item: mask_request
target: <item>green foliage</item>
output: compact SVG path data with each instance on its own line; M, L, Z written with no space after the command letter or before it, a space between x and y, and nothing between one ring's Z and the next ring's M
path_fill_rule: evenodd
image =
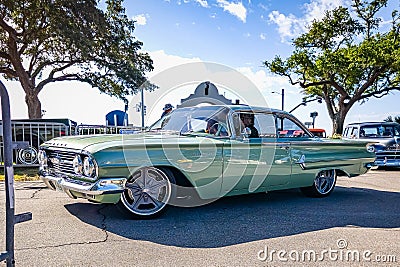
M396 122L400 124L400 116L394 116L396 117L389 116L385 119L384 120L384 121L389 122Z
M271 72L288 78L291 84L300 86L308 97L320 96L325 100L329 114L332 120L334 133L341 133L344 120L350 108L358 101L366 101L371 97L379 98L386 95L392 90L400 90L400 18L397 11L392 11L392 21L391 26L387 26L387 31L383 33L381 26L381 20L376 13L387 5L387 0L379 0L369 1L353 0L353 11L356 16L352 15L349 9L343 7L339 7L331 11L327 11L323 19L319 21L313 21L307 32L301 35L293 41L295 49L291 56L284 60L277 55L271 62L266 61L265 65Z
M134 22L128 18L122 5L123 0L106 0L106 11L98 9L96 0L79 0L75 1L65 0L0 0L0 73L4 74L6 78L19 80L27 95L37 95L45 85L52 82L74 80L85 82L107 94L121 98L136 92L146 80L145 74L153 69L151 57L146 53L141 52L142 43L134 37Z

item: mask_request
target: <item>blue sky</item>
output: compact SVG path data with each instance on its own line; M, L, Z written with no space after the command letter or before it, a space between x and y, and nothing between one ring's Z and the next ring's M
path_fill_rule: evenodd
M271 60L276 54L286 58L292 51L291 40L303 32L313 19L321 18L326 10L342 5L349 6L349 2L344 0L295 0L291 1L273 0L259 1L245 0L126 0L125 5L128 16L137 21L135 35L143 44L143 49L149 53L154 61L155 71L150 76L182 63L204 61L226 65L239 71L248 77L259 88L270 107L281 108L281 95L271 93L285 87L285 109L289 110L301 102L302 96L300 88L291 86L285 78L273 75L262 66L264 60ZM122 101L107 96L84 84L68 82L51 85L44 89L40 96L42 107L46 112L44 118L68 117L81 123L104 124L106 112L116 109L123 109ZM347 118L346 122L382 120L390 115L400 115L400 110L397 106L400 99L400 94L396 93L378 100L370 100L366 104L354 106ZM331 124L324 104L311 103L307 106L298 108L294 113L302 122L311 121L310 112L317 111L319 115L316 120L316 127L324 127L330 134ZM13 118L27 118L27 113L22 90L16 82L4 82L10 89ZM172 94L158 103L170 102L174 105L194 91L195 87L180 91L178 96ZM130 123L138 124L140 120L135 108L138 99L137 95L130 100ZM388 9L380 15L387 21L392 10L399 7L398 0L390 0ZM161 113L161 105L159 113L146 116L146 124L152 123ZM152 97L146 93L145 98ZM85 106L85 112L81 111Z

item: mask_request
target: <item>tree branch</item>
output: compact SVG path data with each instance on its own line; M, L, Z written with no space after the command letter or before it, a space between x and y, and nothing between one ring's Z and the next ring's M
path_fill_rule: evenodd
M6 31L7 31L10 37L15 41L18 39L17 35L18 35L17 31L6 23L1 17L0 22L0 27L1 27Z
M17 77L17 73L13 70L5 67L0 67L0 73L3 73L11 77Z
M315 86L327 85L331 83L330 81L325 81L327 80L323 81L308 83L309 84L299 82L302 88L306 88L310 87Z
M334 81L332 77L331 79L331 84L337 91L338 89L339 94L343 97L343 99L347 97L348 97L348 93L344 90L344 88Z
M5 52L0 52L0 58L6 59L7 60L11 60L11 58L9 54Z
M333 105L332 101L329 96L326 85L325 84L322 88L324 99L327 105L328 113L331 119L333 119L335 113L333 109Z
M68 65L67 67L63 66L59 68L52 70L53 75L57 72L64 70L68 67L69 67L75 64L82 63L82 62L77 60L75 61L45 61L40 64L32 74L32 77L35 77L42 71L47 67L52 65L59 64L64 64Z
M362 96L362 95L377 79L382 72L386 67L387 66L384 66L380 68L374 68L374 69L373 73L372 73L367 81L363 84L359 90L357 90L355 94L358 98ZM362 99L361 97L360 99Z
M76 74L68 74L54 78L48 78L44 80L43 80L36 86L36 90L38 94L41 90L42 90L45 85L52 82L63 81L67 81L80 80L80 77Z
M357 100L360 100L365 99L371 97L381 98L389 93L389 91L393 90L397 90L400 91L400 87L396 86L392 87L388 87L384 89L376 91L366 94L362 96Z

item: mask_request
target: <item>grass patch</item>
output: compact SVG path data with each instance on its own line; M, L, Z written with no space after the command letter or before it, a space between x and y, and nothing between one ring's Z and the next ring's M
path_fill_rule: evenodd
M24 168L26 167L17 167L19 168L14 167L14 180L17 181L35 181L40 180L38 173L38 168L36 167ZM1 167L0 170L0 181L4 181L5 180L4 171L4 167Z

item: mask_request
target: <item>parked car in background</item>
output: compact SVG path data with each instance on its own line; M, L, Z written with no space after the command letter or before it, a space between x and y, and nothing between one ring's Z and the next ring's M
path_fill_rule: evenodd
M361 123L352 123L346 126L343 133L342 138L349 140L360 140L375 143L371 148L376 154L376 158L374 164L377 166L400 167L400 124L393 122L365 122Z
M289 113L279 110L241 105L223 106L210 106L179 108L162 118L150 127L147 132L128 135L123 134L61 137L43 143L40 148L39 157L41 178L50 189L63 191L72 198L84 198L94 202L115 204L134 218L150 218L160 215L168 204L183 206L197 206L221 197L293 188L300 188L305 195L313 197L325 197L331 194L335 186L338 174L351 177L365 173L372 165L375 155L366 147L366 143L315 138L303 124Z
M323 138L326 138L326 133L325 129L315 128L309 128L309 131L315 136Z

